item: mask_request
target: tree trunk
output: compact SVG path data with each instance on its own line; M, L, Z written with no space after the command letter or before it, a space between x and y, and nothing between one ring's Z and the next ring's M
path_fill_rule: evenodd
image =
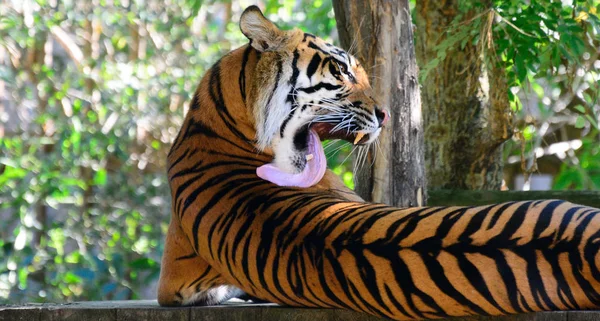
M391 120L381 133L380 140L380 148L370 147L368 164L355 177L357 193L367 201L379 202L402 207L423 205L426 198L426 185L423 155L423 134L421 120L421 106L418 79L418 69L415 56L412 25L408 0L367 0L361 1L339 0L333 2L339 35L342 46L361 61L369 74L376 97L382 107L389 109Z
M493 11L485 12L480 8L478 12L467 12L464 16L463 27L474 28L472 22L480 18L479 41L476 45L469 41L463 49L453 48L446 52L446 59L440 61L437 66L430 70L422 83L422 92L425 138L425 155L429 189L500 189L502 182L502 144L512 136L512 118L507 95L507 88L504 72L484 57L493 57L494 45L490 36L494 15ZM417 54L421 67L438 56L436 46L449 37L450 23L459 15L458 0L443 1L443 5L437 1L427 0L420 0L416 2L417 45Z

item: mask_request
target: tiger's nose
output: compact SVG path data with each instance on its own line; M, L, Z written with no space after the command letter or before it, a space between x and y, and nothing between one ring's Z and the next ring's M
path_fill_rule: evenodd
M375 107L375 115L377 119L379 126L380 127L381 127L386 123L388 122L389 118L389 113L384 108L383 110L378 107Z

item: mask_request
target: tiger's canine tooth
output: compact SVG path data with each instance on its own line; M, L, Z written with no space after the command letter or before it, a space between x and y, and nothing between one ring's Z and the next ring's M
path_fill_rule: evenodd
M353 144L355 145L362 139L365 134L361 132L358 132L356 136Z
M312 154L307 154L306 157L306 161L309 161L313 159L314 157L314 155Z

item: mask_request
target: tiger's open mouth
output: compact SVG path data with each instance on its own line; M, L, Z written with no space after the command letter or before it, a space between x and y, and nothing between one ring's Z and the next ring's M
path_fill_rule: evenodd
M337 124L333 123L328 123L322 122L313 124L310 128L316 132L322 141L332 139L338 139L345 140L354 144L364 144L370 141L371 136L379 134L371 133L366 133L363 131L351 131L343 129L336 129Z
M342 139L357 145L370 143L377 138L381 130L381 127L369 130L357 129L352 130L344 128L339 128L339 123L317 122L302 127L294 136L294 145L300 147L298 152L295 156L296 161L300 164L299 169L303 167L302 171L295 173L290 173L285 171L278 167L273 163L266 164L257 168L257 175L261 178L271 182L280 186L289 186L306 188L317 184L323 177L326 171L327 161L321 141L331 139ZM381 123L382 124L388 119L387 112Z

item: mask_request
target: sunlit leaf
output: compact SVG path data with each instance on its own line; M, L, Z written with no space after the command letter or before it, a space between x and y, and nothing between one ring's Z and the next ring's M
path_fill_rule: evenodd
M97 171L96 172L94 177L94 181L93 181L95 185L106 185L107 173L105 169L101 169Z
M157 266L157 264L154 260L147 258L142 258L136 260L129 263L129 267L136 269L144 270L145 269L149 269Z
M575 124L576 129L577 128L581 128L585 127L586 123L587 123L584 117L582 116L577 116Z

